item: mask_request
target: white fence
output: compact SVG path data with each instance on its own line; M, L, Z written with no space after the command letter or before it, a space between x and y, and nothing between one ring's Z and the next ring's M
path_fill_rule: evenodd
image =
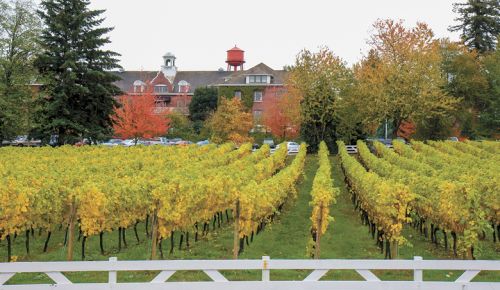
M146 289L174 289L197 290L206 289L271 290L285 289L289 290L300 289L326 289L333 290L338 289L347 290L351 289L388 290L414 289L459 290L496 290L500 289L500 281L492 282L470 282L481 271L500 271L500 261L493 261L479 260L475 261L463 260L424 260L420 257L416 257L412 260L271 260L265 256L261 260L169 260L147 261L117 261L115 257L107 261L69 262L32 262L0 263L0 289L4 290L25 289L128 289L133 290ZM40 273L44 273L53 280L55 284L5 285L5 283L17 273ZM72 283L62 272L91 272L89 271L108 272L108 283ZM159 271L155 278L145 283L117 283L117 275L118 271ZM218 271L223 270L262 270L262 281L229 281ZM435 281L423 281L423 270L446 270L465 271L460 277L453 282ZM271 281L270 276L271 270L312 270L308 276L302 281ZM205 272L213 281L195 282L166 282L177 271L185 271L194 270ZM413 281L382 281L370 270L413 270ZM354 270L366 281L318 281L330 270Z

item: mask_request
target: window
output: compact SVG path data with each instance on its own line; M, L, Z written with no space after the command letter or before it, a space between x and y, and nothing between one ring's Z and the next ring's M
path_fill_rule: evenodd
M179 93L188 93L190 89L190 85L187 81L183 80L182 80L178 83Z
M136 93L140 93L144 92L144 86L140 85L136 85L135 87L134 85L134 92Z
M253 113L253 117L255 122L257 123L261 120L262 116L262 110L254 110Z
M165 85L156 85L154 88L154 92L157 93L167 93L168 91L168 87Z
M255 91L254 94L254 102L262 102L263 98L262 91Z
M234 97L240 100L241 100L241 96L242 92L240 91L235 91L234 93Z
M248 83L268 83L268 76L266 75L252 75L248 76Z

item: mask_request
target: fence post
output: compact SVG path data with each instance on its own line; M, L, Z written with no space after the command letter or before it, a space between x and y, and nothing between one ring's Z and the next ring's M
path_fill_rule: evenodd
M116 284L117 282L117 272L115 271L109 271L108 278L108 284ZM115 262L117 261L117 257L110 257L109 260L109 262Z
M424 259L420 256L414 256L414 262L415 266L414 273L414 281L417 282L422 282L423 280L423 271L421 267L421 263L418 261L422 261Z
M270 263L270 257L268 256L263 256L262 259L262 281L270 281L270 271L269 267Z

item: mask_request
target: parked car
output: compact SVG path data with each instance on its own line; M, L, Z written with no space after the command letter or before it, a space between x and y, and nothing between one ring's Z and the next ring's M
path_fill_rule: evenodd
M10 145L15 146L21 147L25 147L41 146L41 140L29 139L27 135L20 135L22 136L17 136L15 140L12 141Z
M183 140L176 142L175 145L178 145L185 146L193 144L193 142L184 140Z
M123 141L120 139L111 139L107 141L102 143L101 145L109 147L120 146L124 145Z
M263 140L263 144L267 144L269 145L271 149L275 149L276 146L273 139L269 138L267 138Z
M457 137L449 137L448 140L455 142L459 142L459 138Z
M252 152L254 152L260 148L261 146L259 144L255 143L252 145Z
M289 142L285 142L285 143L287 147L288 155L297 154L299 152L300 144L297 143L292 141L287 141ZM280 148L280 144L279 144L277 145L276 146L276 150Z
M171 145L177 145L178 141L179 142L183 140L180 138L174 138L172 139L167 139L168 141L168 143L166 144Z
M210 144L209 140L203 140L201 141L200 141L196 143L198 146L202 146Z
M122 145L126 147L134 146L139 145L146 145L145 141L141 140L129 139L127 139L122 142L123 143Z

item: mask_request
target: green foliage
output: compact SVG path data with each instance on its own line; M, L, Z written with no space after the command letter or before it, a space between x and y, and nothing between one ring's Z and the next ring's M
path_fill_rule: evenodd
M169 127L168 131L167 138L180 138L184 140L193 140L197 139L197 137L193 127L193 123L184 115L178 112L173 112L168 115L169 123Z
M480 114L479 119L481 130L487 136L492 136L496 134L500 134L500 51L497 46L497 50L493 53L485 57L483 61L485 69L485 74L490 86L490 92L488 100L486 102L487 104L484 109Z
M327 48L321 48L319 52L313 53L305 49L297 56L294 67L290 71L288 83L292 90L300 95L302 100L301 105L301 138L309 145L308 150L311 152L317 152L320 141L325 141L331 151L335 151L335 142L337 138L337 130L335 117L336 107L336 102L341 98L347 94L352 84L352 73L346 66L345 62L335 55Z
M254 92L257 91L263 91L265 87L259 86L228 86L226 87L222 86L218 88L218 96L220 97L233 98L235 94L236 90L241 92L241 101L244 106L249 110L253 107L254 99Z
M114 109L117 104L113 96L120 95L120 90L113 83L120 79L109 71L118 67L118 54L101 48L111 41L105 35L113 29L99 27L105 19L101 17L103 10L89 10L90 0L46 0L41 3L42 9L39 14L45 24L40 41L43 51L36 61L36 66L45 79L46 85L43 91L48 95L43 101L43 111L40 117L40 125L37 131L47 139L52 134L57 134L59 144L73 143L80 138L85 137L95 140L100 140L111 134L113 122L112 117Z
M461 33L462 40L471 50L474 49L481 53L495 50L496 37L500 34L500 2L497 0L468 0L467 3L458 3L454 4L454 12L459 14L459 17L455 20L460 22L460 24L450 27L450 31L457 31Z
M217 108L218 101L217 88L209 87L205 87L203 88L197 88L194 92L193 97L189 106L190 117L192 121L197 122L201 121L202 122L208 118L210 114L214 112ZM197 132L200 132L201 128L197 127Z
M39 49L37 42L40 31L40 20L37 16L35 10L35 4L31 1L17 0L15 1L0 1L0 9L3 13L0 17L0 141L11 138L16 135L28 133L32 126L32 119L34 107L34 94L29 85L31 83L36 80L36 72L33 66L34 55Z

